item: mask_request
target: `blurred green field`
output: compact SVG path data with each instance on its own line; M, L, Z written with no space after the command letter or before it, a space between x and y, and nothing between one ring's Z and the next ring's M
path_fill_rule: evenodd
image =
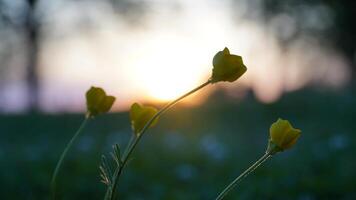
M119 184L119 199L137 200L142 199L166 199L175 200L198 199L212 199L236 176L263 154L266 147L269 125L279 117L289 119L295 127L302 129L302 136L296 147L289 151L275 156L245 180L229 195L227 199L298 199L302 200L325 199L356 199L356 163L355 159L356 149L355 123L356 111L356 96L353 90L349 89L336 93L309 89L284 95L278 102L271 104L261 104L250 95L242 101L227 98L221 93L213 94L205 104L192 108L176 107L162 117L158 125L149 131L136 151ZM0 115L0 187L1 199L47 199L51 173L62 150L82 120L82 116L77 114L45 115L34 114L30 115ZM99 117L90 123L71 151L59 175L59 191L61 199L102 199L106 188L100 182L98 166L101 154L110 152L112 144L117 142L122 146L126 143L131 133L128 117L128 113L118 113Z

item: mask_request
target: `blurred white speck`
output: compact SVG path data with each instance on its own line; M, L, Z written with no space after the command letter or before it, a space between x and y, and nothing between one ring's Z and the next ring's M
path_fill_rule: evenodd
M184 140L184 139L181 134L180 134L177 132L171 132L167 134L166 135L164 139L164 143L168 146L167 147L173 150L177 149L183 145L185 141Z
M87 136L89 135L85 136L84 136L81 138L79 143L78 146L79 151L86 152L90 151L93 146L94 141L92 136Z
M124 129L126 130L122 130L114 131L110 132L107 136L106 142L106 146L112 147L111 146L117 143L121 145L119 146L125 146L127 141L129 141L129 137L131 137L131 132L129 135L130 130L128 130Z
M330 148L335 150L339 150L343 149L347 147L349 143L349 140L346 135L342 134L339 134L335 135L333 137L329 138L329 146Z
M226 156L226 150L224 145L218 141L216 137L210 135L206 135L201 139L200 146L204 153L206 153L208 157L219 161L223 160Z
M180 180L187 181L193 178L194 175L196 175L197 171L194 166L193 166L189 164L181 164L183 165L179 165L175 170L177 176Z

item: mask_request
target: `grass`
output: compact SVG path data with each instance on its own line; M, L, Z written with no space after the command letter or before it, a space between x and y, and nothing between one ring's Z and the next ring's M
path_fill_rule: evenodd
M356 151L356 141L354 117L356 112L356 96L351 89L336 93L310 89L287 94L280 101L273 104L261 104L250 95L242 101L227 98L220 93L214 94L206 104L193 108L175 107L161 119L158 125L147 133L122 177L119 195L122 199L213 199L229 181L257 159L265 149L270 124L278 117L287 118L297 127L304 131L295 149L274 157L252 175L243 181L228 197L243 199L356 199L356 192L354 186L356 162L354 158ZM83 116L74 114L41 115L30 114L26 115L0 115L0 190L3 199L46 199L49 194L49 186L52 170L65 144L79 125ZM58 192L60 199L102 199L106 187L100 183L99 168L101 154L109 152L113 143L125 144L131 135L128 113L116 113L99 117L87 126L81 138L77 141L63 166L58 179Z

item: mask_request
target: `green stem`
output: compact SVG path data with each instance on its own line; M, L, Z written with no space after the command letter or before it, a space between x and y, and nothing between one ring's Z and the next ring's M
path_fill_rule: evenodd
M111 190L109 200L114 200L113 199L118 182L120 176L124 168L127 163L128 159L139 142L144 134L154 121L168 110L177 103L181 100L190 95L203 88L213 82L209 79L208 81L204 83L192 90L173 101L167 104L166 106L161 109L149 120L141 131L141 132L136 135L138 135L134 140L132 145L127 145L128 151L127 149L124 151L128 153L123 156L122 164L117 171L115 171L114 175L114 179L113 186ZM107 193L109 191L109 187L108 189Z
M52 198L53 200L55 199L56 181L58 174L64 159L66 155L76 139L82 131L88 122L90 118L88 115L87 115L78 129L69 142L66 146L64 150L59 159L53 174L51 182L51 192Z
M128 144L127 143L127 147L123 153L123 157L127 157L128 152L129 154L128 150L130 149L134 142L137 138L135 134L131 134L131 137Z
M221 200L237 185L242 179L246 177L252 172L256 169L269 158L272 156L270 153L265 153L263 156L247 169L234 180L221 192L215 200Z

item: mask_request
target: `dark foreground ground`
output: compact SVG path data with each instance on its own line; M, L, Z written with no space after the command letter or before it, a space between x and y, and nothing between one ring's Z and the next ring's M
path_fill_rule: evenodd
M281 100L273 104L260 104L251 97L242 101L228 100L218 94L212 96L208 102L195 108L175 108L162 118L157 126L148 132L142 141L119 184L120 199L138 200L143 199L167 199L171 200L206 199L213 199L225 185L263 154L266 146L269 126L279 117L288 119L298 128L303 129L302 137L294 149L275 156L240 184L227 199L298 199L302 200L325 199L356 199L356 163L355 159L356 149L356 94L351 89L336 93L313 90L304 90L285 95ZM82 120L82 116L73 114L53 115L38 115L0 116L0 199L48 199L48 191L51 174L61 151ZM130 135L130 127L127 113L118 113L99 117L88 126L75 145L64 165L59 177L59 190L61 199L102 199L105 191L104 185L100 183L98 167L101 154L110 152L110 147L116 142L124 146Z

